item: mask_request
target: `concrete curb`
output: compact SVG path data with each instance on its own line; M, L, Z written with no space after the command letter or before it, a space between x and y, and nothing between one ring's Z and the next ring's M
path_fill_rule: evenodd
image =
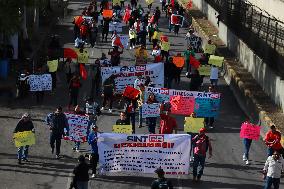
M245 87L245 81L239 76L238 72L234 69L232 65L238 63L234 59L226 57L225 58L223 70L224 74L224 78L226 82L230 87L234 94L234 95L243 111L255 122L262 126L261 129L261 135L264 140L265 134L271 125L275 125L272 120L269 116L267 112L262 109L256 98L254 98L253 93L250 89ZM192 19L192 24L195 29L206 42L210 39L209 35L207 34L199 24L193 16ZM221 46L216 44L217 48L216 53L222 55L218 50ZM281 142L284 147L284 136L282 133L282 138ZM180 5L181 3L185 9L186 8L184 4L179 0ZM189 10L185 12L190 15ZM221 41L218 37L217 40ZM251 113L254 112L254 114Z

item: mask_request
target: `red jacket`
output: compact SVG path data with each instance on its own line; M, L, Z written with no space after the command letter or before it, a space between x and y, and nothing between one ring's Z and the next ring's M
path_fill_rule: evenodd
M160 114L161 121L160 122L160 129L159 133L162 134L171 134L173 133L173 129L176 129L177 128L177 124L176 119L168 115L162 114Z
M270 132L267 132L265 138L265 142L267 146L272 148L273 149L278 150L283 148L280 142L281 140L281 133L277 131L276 130L274 134L272 131L268 131ZM268 144L271 142L273 142L272 144Z

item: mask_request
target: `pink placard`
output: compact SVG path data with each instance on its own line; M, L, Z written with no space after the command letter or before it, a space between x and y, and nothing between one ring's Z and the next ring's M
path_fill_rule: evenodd
M189 115L194 111L194 107L195 101L194 97L190 97L174 96L170 96L171 111L173 114L184 115Z
M240 138L245 138L254 140L258 140L260 136L260 126L252 124L248 122L244 122L243 124L242 122L240 134Z

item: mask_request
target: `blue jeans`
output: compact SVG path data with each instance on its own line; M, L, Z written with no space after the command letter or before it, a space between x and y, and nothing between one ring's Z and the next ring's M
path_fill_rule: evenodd
M280 179L281 178L278 178L266 177L266 181L264 189L271 189L272 183L274 187L274 189L279 189Z
M207 157L200 155L194 154L193 170L193 176L196 177L197 175L197 178L202 178L200 177L204 174L203 173L205 162L205 158ZM199 171L198 169L199 166Z
M148 122L148 130L150 134L155 134L156 120L158 118L154 117L149 117L147 118L146 118Z
M268 152L268 156L272 156L272 155L274 151L271 147L268 147L267 154Z
M252 140L253 139L250 139L244 138L243 141L245 149L244 150L244 154L247 160L248 158L249 160L249 151L251 146Z
M25 145L27 146L22 146L18 148L17 155L19 160L23 159L27 159L28 153L29 145Z
M77 189L88 189L88 181L77 181L76 184L77 185Z
M127 118L130 122L132 126L132 133L135 134L135 113L128 113L127 116Z

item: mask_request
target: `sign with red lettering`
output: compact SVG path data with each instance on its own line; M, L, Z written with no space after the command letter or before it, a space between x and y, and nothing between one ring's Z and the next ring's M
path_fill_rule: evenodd
M89 118L88 116L80 115L65 113L66 116L68 121L69 129L69 135L68 137L64 137L65 140L69 140L79 142L86 142Z
M127 86L124 91L123 96L129 98L129 99L133 99L133 100L137 98L140 92L138 92L140 91L130 86Z
M193 97L174 96L173 96L170 96L171 109L171 113L181 115L190 115L194 110L195 98Z
M256 125L253 124L248 122L244 122L243 124L242 122L240 134L240 138L245 138L254 140L258 140L260 136L260 126Z

